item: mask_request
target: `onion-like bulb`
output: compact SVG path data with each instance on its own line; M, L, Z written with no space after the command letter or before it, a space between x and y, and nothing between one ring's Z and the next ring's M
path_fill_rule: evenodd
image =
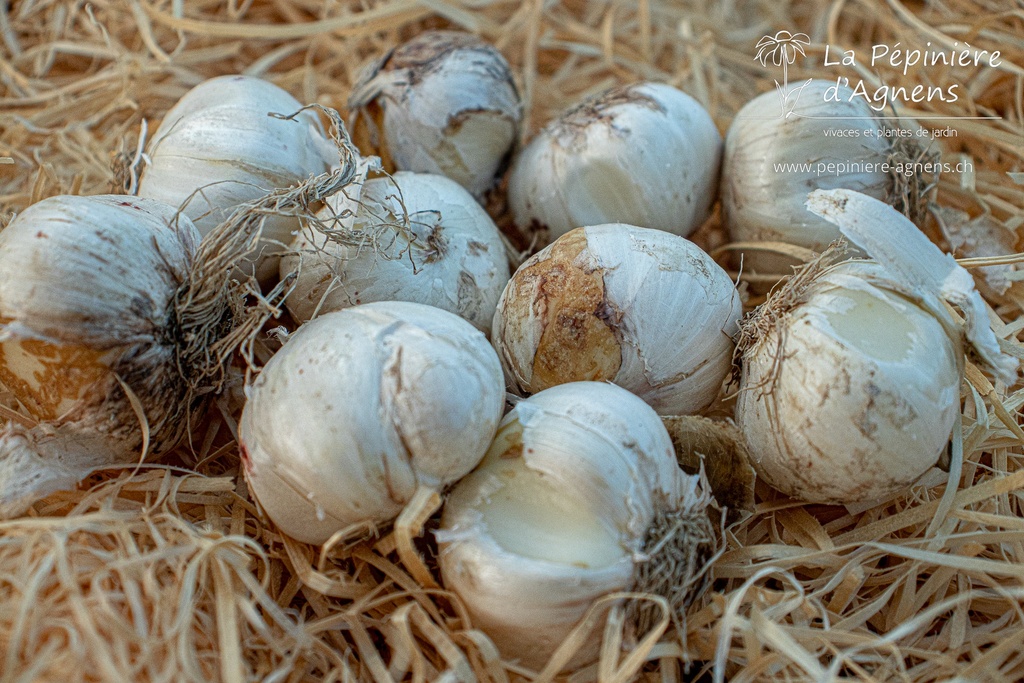
M45 199L23 210L0 234L0 381L40 425L0 451L0 514L17 514L36 497L73 484L95 466L138 460L145 441L151 453L161 453L176 445L204 402L193 397L183 352L186 347L176 295L187 284L200 237L191 221L166 204L149 199L110 195L89 197L61 196Z
M722 143L720 134L708 112L692 97L666 84L644 83L611 89L572 108L538 134L517 157L509 181L508 200L516 223L521 230L546 228L552 240L579 226L618 222L667 231L684 237L706 221L716 197Z
M391 177L367 180L357 196L350 190L330 197L320 215L327 230L305 229L293 241L290 252L281 261L281 276L296 270L298 274L286 304L293 317L304 323L316 314L376 301L396 300L422 303L456 313L489 335L498 299L509 278L508 260L498 229L485 211L473 199L466 190L452 180L438 175L400 172Z
M499 51L470 34L454 31L430 31L421 34L390 52L369 67L355 87L349 102L350 109L365 112L382 137L385 158L390 157L397 169L443 175L457 182L479 199L494 186L516 142L522 113L520 99L509 65Z
M554 387L522 401L504 418L494 441L479 467L454 488L445 504L438 539L441 549L439 559L444 586L457 594L469 612L473 627L485 631L505 658L538 670L598 598L623 590L663 592L675 610L681 609L694 597L696 581L714 541L704 496L698 492L696 476L685 475L678 467L671 440L656 413L636 397L613 385L580 381ZM666 577L658 570L666 555L648 554L666 527L679 530L664 546L676 560L675 571ZM596 659L600 638L591 638L572 660L574 669ZM660 584L640 576L665 578Z
M951 339L935 317L898 291L876 264L854 261L829 270L809 286L798 305L778 316L777 327L744 353L744 369L736 412L759 475L775 488L802 500L821 503L849 503L891 496L915 481L937 462L948 442L959 405L962 347L958 339Z
M337 150L331 143L314 113L305 110L288 121L270 114L293 115L303 106L282 88L256 77L229 75L206 80L185 94L166 115L148 145L149 163L140 177L139 196L156 199L181 208L205 236L242 204L258 198L275 189L291 187L340 163ZM265 285L277 277L279 258L300 226L297 217L287 215L267 215L258 253L250 257L256 262L255 276Z
M724 223L733 242L786 242L819 252L841 236L837 226L805 209L808 191L846 188L888 202L916 221L925 207L920 195L935 176L910 162L935 160L922 154L914 125L901 124L875 111L849 88L826 80L814 80L789 88L784 116L779 91L766 92L747 103L735 116L726 136L722 173L722 209ZM749 253L744 265L788 274L792 259L782 256Z
M378 302L326 314L302 326L271 359L251 387L240 423L240 440L247 481L260 504L280 530L299 541L321 544L336 533L391 523L421 491L435 491L467 474L481 459L493 437L505 403L500 364L483 334L463 319L440 309L409 302Z
M507 285L497 307L492 336L512 391L525 395L571 381L611 381L640 396L663 415L694 413L712 403L732 365L733 339L741 312L740 296L726 272L692 242L670 233L618 224L580 228L568 233L522 264Z
M252 250L266 217L279 214L304 215L308 207L357 180L359 161L346 144L336 112L329 112L338 124L338 155L346 157L336 170L310 178L295 188L277 190L247 204L203 239L189 219L176 208L151 199L124 196L54 197L28 207L0 235L0 379L32 416L28 431L0 434L0 516L17 514L40 496L75 483L97 466L129 463L170 449L185 435L205 406L206 398L223 388L231 359L239 343L256 333L276 309L274 302L260 299L247 308L242 297L248 286L232 279L233 268Z
M740 344L743 351L743 370L736 413L758 475L786 494L810 502L846 504L892 496L917 480L941 458L960 408L965 336L979 362L1005 382L1013 382L1017 362L1002 354L987 319L987 312L968 272L935 246L907 219L883 202L845 189L813 192L806 206L817 215L836 224L842 233L856 242L878 262L853 261L829 267L830 259L842 258L829 251L798 274L744 323ZM966 327L957 324L945 302L956 304L966 317Z

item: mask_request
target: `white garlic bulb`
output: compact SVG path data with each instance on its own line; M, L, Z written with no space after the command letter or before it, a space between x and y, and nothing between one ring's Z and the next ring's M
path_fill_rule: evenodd
M645 555L654 529L670 522L683 526L672 543L687 559L670 572L675 608L682 608L693 593L693 582L706 560L712 536L704 500L697 492L695 476L685 475L678 467L669 435L652 409L627 391L604 383L582 382L560 385L519 402L503 420L494 441L479 467L455 486L445 504L438 539L441 548L439 559L444 586L457 594L469 612L472 626L486 632L505 658L538 671L597 598L619 591L655 589L639 581L640 566L659 563L659 555ZM574 669L596 659L601 638L591 638L569 665Z
M292 115L303 106L286 91L263 79L234 75L209 79L192 89L167 113L147 147L149 161L140 178L139 195L182 207L204 236L227 218L238 205L261 197L271 190L290 187L339 163L338 149L328 140L314 112L304 111L288 121L269 114ZM285 215L267 215L258 252L251 257L256 262L255 276L265 285L277 276L279 258L300 226L297 217Z
M817 265L795 277L743 325L743 371L736 413L758 474L784 493L811 502L844 504L881 499L903 490L934 465L947 445L960 402L965 332L955 323L943 300L957 304L967 317L966 337L980 361L1004 381L1012 381L1017 363L1002 354L988 324L985 306L966 271L939 250L907 219L881 201L847 190L818 191L812 194L807 206L817 215L836 224L843 234L856 241L878 262L849 261L816 273Z
M493 187L515 144L522 115L520 99L508 63L496 49L470 34L453 31L430 31L421 34L390 52L368 69L357 84L349 101L349 107L377 119L386 152L399 170L439 174L453 179L479 199Z
M323 543L335 532L393 521L421 487L439 488L460 478L477 464L489 446L505 405L500 365L482 333L454 314L423 305L405 302L379 302L329 313L301 326L268 363L249 390L240 425L240 440L247 481L260 505L283 532L303 542Z
M15 515L35 498L74 483L97 465L138 461L145 443L150 453L162 453L175 445L203 405L182 373L191 369L181 355L185 342L176 295L187 283L200 237L190 220L168 205L142 198L110 195L89 197L59 196L42 200L23 211L0 234L0 382L40 424L31 433L17 438L16 449L0 448L0 512Z
M366 181L357 197L351 189L329 198L320 214L327 232L307 227L295 239L288 254L281 260L281 277L292 271L299 272L286 304L293 316L303 323L317 314L365 303L389 300L410 301L434 306L460 315L488 334L498 299L509 278L508 260L496 225L466 190L450 179L436 175L400 172L389 178L377 178Z
M517 157L510 176L508 198L516 224L522 229L547 228L552 239L580 226L618 222L667 231L684 237L706 221L716 196L722 143L720 134L708 112L692 97L666 84L644 83L611 89L572 108L538 134Z
M587 380L611 381L643 398L661 414L677 415L695 412L712 403L732 365L733 339L742 308L738 292L726 272L694 244L671 233L611 223L572 230L526 261L511 278L498 304L493 327L493 339L512 391L527 395L564 382Z
M750 101L737 113L726 135L722 175L722 207L724 223L733 242L774 241L791 243L819 252L841 236L836 226L808 211L804 205L810 190L844 188L887 201L908 214L919 209L917 197L931 176L927 172L906 166L920 151L913 135L917 126L897 125L873 109L848 87L824 80L811 80L805 85L791 86L787 93L785 117L779 91L766 92ZM788 273L792 259L779 255L748 254L746 265L759 269Z
M780 318L777 327L744 354L744 371L735 414L747 440L758 475L783 492L809 502L844 503L878 499L901 491L934 465L947 445L959 403L962 348L933 316L893 288L877 265L852 261L828 271L809 288L800 304Z

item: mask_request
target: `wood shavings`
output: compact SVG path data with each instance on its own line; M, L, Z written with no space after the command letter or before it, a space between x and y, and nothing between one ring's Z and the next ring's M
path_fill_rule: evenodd
M772 88L775 74L753 60L757 39L778 27L809 34L808 58L791 66L791 79L851 77L880 83L960 85L959 102L919 103L900 112L936 129L926 116L993 116L999 119L947 121L958 136L933 141L945 157L972 162L972 173L944 173L930 201L968 217L986 216L1005 227L996 249L958 252L966 268L995 268L1012 283L998 298L985 291L1003 352L1020 351L1024 301L1009 253L1020 251L1023 105L1019 74L1024 58L1020 19L1000 0L950 0L924 8L894 0L723 1L475 0L236 0L187 3L181 0L27 0L0 4L0 225L33 202L58 193L100 194L114 183L113 154L136 168L144 121L151 131L181 94L208 77L243 72L267 78L303 101L342 109L362 65L426 28L467 28L496 44L511 64L526 99L526 138L582 96L643 79L664 80L702 100L722 132L745 101ZM73 681L118 680L246 681L554 680L553 669L537 673L506 662L446 591L420 589L385 544L314 548L282 539L248 497L231 433L239 402L222 401L195 433L192 446L138 472L100 471L76 489L38 502L30 516L0 524L0 678ZM716 680L1021 680L1024 676L1024 449L1018 434L1024 390L991 383L978 371L965 386L960 476L936 471L904 496L848 508L799 504L757 484L754 512L726 528L726 550L711 568L711 589L687 613L685 643L667 625L621 652L618 616L585 622L558 654L567 661L583 639L604 639L603 661L570 677L574 681L678 681L707 675ZM968 41L977 49L1002 50L1005 67L988 71L947 67L900 73L882 63L871 73L821 65L825 44L868 51L873 43L921 45L927 41ZM715 215L694 236L707 250L733 251ZM17 421L19 407L0 394L0 421ZM422 550L433 570L435 548L428 532ZM523 250L530 242L510 232L510 243ZM510 226L499 201L495 221Z

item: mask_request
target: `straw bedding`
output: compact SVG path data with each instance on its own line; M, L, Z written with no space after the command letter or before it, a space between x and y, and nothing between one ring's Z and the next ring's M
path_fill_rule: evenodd
M722 0L712 3L687 0L197 0L23 0L0 3L0 158L0 224L38 199L60 193L98 194L122 185L145 136L177 98L207 76L243 72L270 78L301 100L342 110L362 63L425 28L454 26L475 32L496 44L512 63L524 95L530 132L580 97L619 83L651 78L680 86L707 105L723 132L734 112L753 95L773 88L774 73L753 59L757 39L780 28L809 34L808 57L790 66L789 79L846 76L871 83L959 83L958 103L919 103L903 113L1001 117L951 121L958 135L934 141L947 161L971 160L970 172L944 174L930 199L940 206L925 228L933 239L970 259L992 306L993 325L1007 352L1023 357L1024 295L1015 259L984 258L1018 251L1016 231L1024 220L1024 135L1024 6L1004 0L951 0L923 3L888 0ZM506 663L448 593L418 587L395 560L386 528L378 539L320 550L280 537L248 497L234 444L239 378L185 447L156 464L95 474L75 491L51 495L23 518L0 523L0 681L227 681L554 680L556 666L534 673ZM600 664L561 676L577 680L1019 680L1024 678L1024 439L1017 416L1024 398L1021 388L996 386L969 365L948 473L934 470L908 493L887 502L842 508L799 504L757 484L755 511L725 530L725 547L710 569L710 589L689 609L682 641L664 617L637 643L621 647L623 609L581 625L561 654L585 638L605 639ZM922 44L948 45L956 41L1003 53L999 67L897 69L822 66L823 45L870 50L870 44ZM714 217L695 238L724 259L728 242ZM0 396L4 421L25 422L13 403ZM258 340L252 356L265 361L274 341ZM725 396L710 416L727 416L733 404ZM507 229L500 200L490 207Z

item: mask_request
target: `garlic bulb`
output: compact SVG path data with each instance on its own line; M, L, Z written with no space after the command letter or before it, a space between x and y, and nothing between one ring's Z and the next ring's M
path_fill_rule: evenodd
M252 249L266 216L282 213L297 215L358 179L359 161L338 133L339 168L253 201L200 241L199 231L180 210L155 200L118 195L90 197L65 196L50 198L29 207L0 233L0 380L37 422L26 430L8 429L0 432L0 516L17 514L44 494L74 484L97 466L131 463L168 450L180 441L204 409L207 397L222 389L237 346L256 335L270 316L279 312L273 301L257 299L247 306L243 299L248 285L232 280L232 268Z
M394 49L368 69L357 84L349 101L350 108L367 114L382 133L384 149L399 170L439 174L453 179L479 199L493 187L517 139L522 112L519 96L509 65L500 52L470 34L452 31L429 31Z
M374 301L397 300L427 304L455 313L488 334L498 299L509 277L508 262L499 232L488 215L459 184L442 176L401 172L390 178L377 178L366 181L357 197L350 191L329 198L320 216L330 234L309 227L299 234L281 263L281 277L294 270L299 273L286 303L293 316L302 323L321 313Z
M379 302L329 313L301 326L268 363L249 390L240 425L240 440L247 482L263 509L283 532L303 542L323 543L334 533L392 521L422 488L437 489L462 477L478 463L490 443L505 405L500 366L483 334L453 314L424 305L405 302Z
M508 198L516 224L522 229L546 227L553 239L579 226L621 222L687 236L706 220L716 197L722 140L711 116L695 99L670 86L653 82L614 88L571 108L534 138L516 159L510 176Z
M946 447L959 406L961 345L949 337L937 319L893 288L876 264L852 262L828 271L808 289L801 303L781 318L776 329L745 353L743 377L736 411L760 476L777 489L803 500L822 503L848 503L881 498L901 491L932 467Z
M809 212L804 205L809 190L845 188L889 202L915 220L922 206L919 195L935 175L909 165L922 153L913 135L917 126L899 125L872 109L864 99L854 96L852 89L824 80L811 80L804 86L791 86L787 93L785 117L781 112L779 91L766 92L747 103L736 115L726 137L722 176L722 216L733 242L774 241L791 243L819 252L841 235L835 225ZM788 273L793 260L784 256L749 254L745 264L756 269Z
M613 223L572 230L526 261L513 276L499 300L493 327L493 342L501 359L509 385L516 393L529 394L566 382L585 380L611 381L643 398L661 414L679 415L698 411L712 402L731 367L733 340L741 310L739 294L726 273L704 252L684 238L661 231Z
M670 575L673 608L681 609L693 596L694 582L708 556L713 535L694 476L685 475L677 466L671 441L654 410L626 391L605 383L577 382L551 388L521 402L504 418L494 441L479 467L455 486L445 504L438 539L441 548L439 560L444 586L458 595L470 614L472 626L483 630L496 644L504 658L538 670L598 597L624 590L657 590L638 578L645 564L657 576L661 555L647 555L663 525L679 524L681 530L670 543L685 558ZM601 638L591 638L570 664L574 669L596 659Z
M181 352L185 343L175 296L188 279L200 237L190 220L169 206L149 199L110 195L89 197L57 196L38 202L17 216L0 234L0 381L41 424L29 434L19 436L13 450L0 445L0 515L17 514L36 497L73 484L94 466L138 460L145 445L151 453L163 453L178 442L204 402L193 397Z
M306 110L288 121L269 114L292 115L303 106L280 87L258 78L236 75L208 79L185 94L164 118L148 146L149 163L140 178L139 195L182 207L204 236L226 219L238 205L265 195L270 190L290 187L339 163L338 151L326 136L315 114ZM255 276L266 285L276 277L280 255L300 227L297 217L285 215L268 215L264 224L259 253L252 257L256 264Z
M966 335L980 361L1005 381L1012 381L1016 362L1002 355L987 321L987 313L968 273L934 246L911 222L881 201L847 190L813 192L807 206L817 215L836 223L843 234L861 244L878 262L852 261L818 271L827 261L805 269L743 325L743 374L736 409L737 421L747 439L755 469L767 482L787 494L811 502L843 504L889 497L911 484L936 463L947 444L960 406L960 387L963 371L964 337L942 300L957 304L967 317Z

